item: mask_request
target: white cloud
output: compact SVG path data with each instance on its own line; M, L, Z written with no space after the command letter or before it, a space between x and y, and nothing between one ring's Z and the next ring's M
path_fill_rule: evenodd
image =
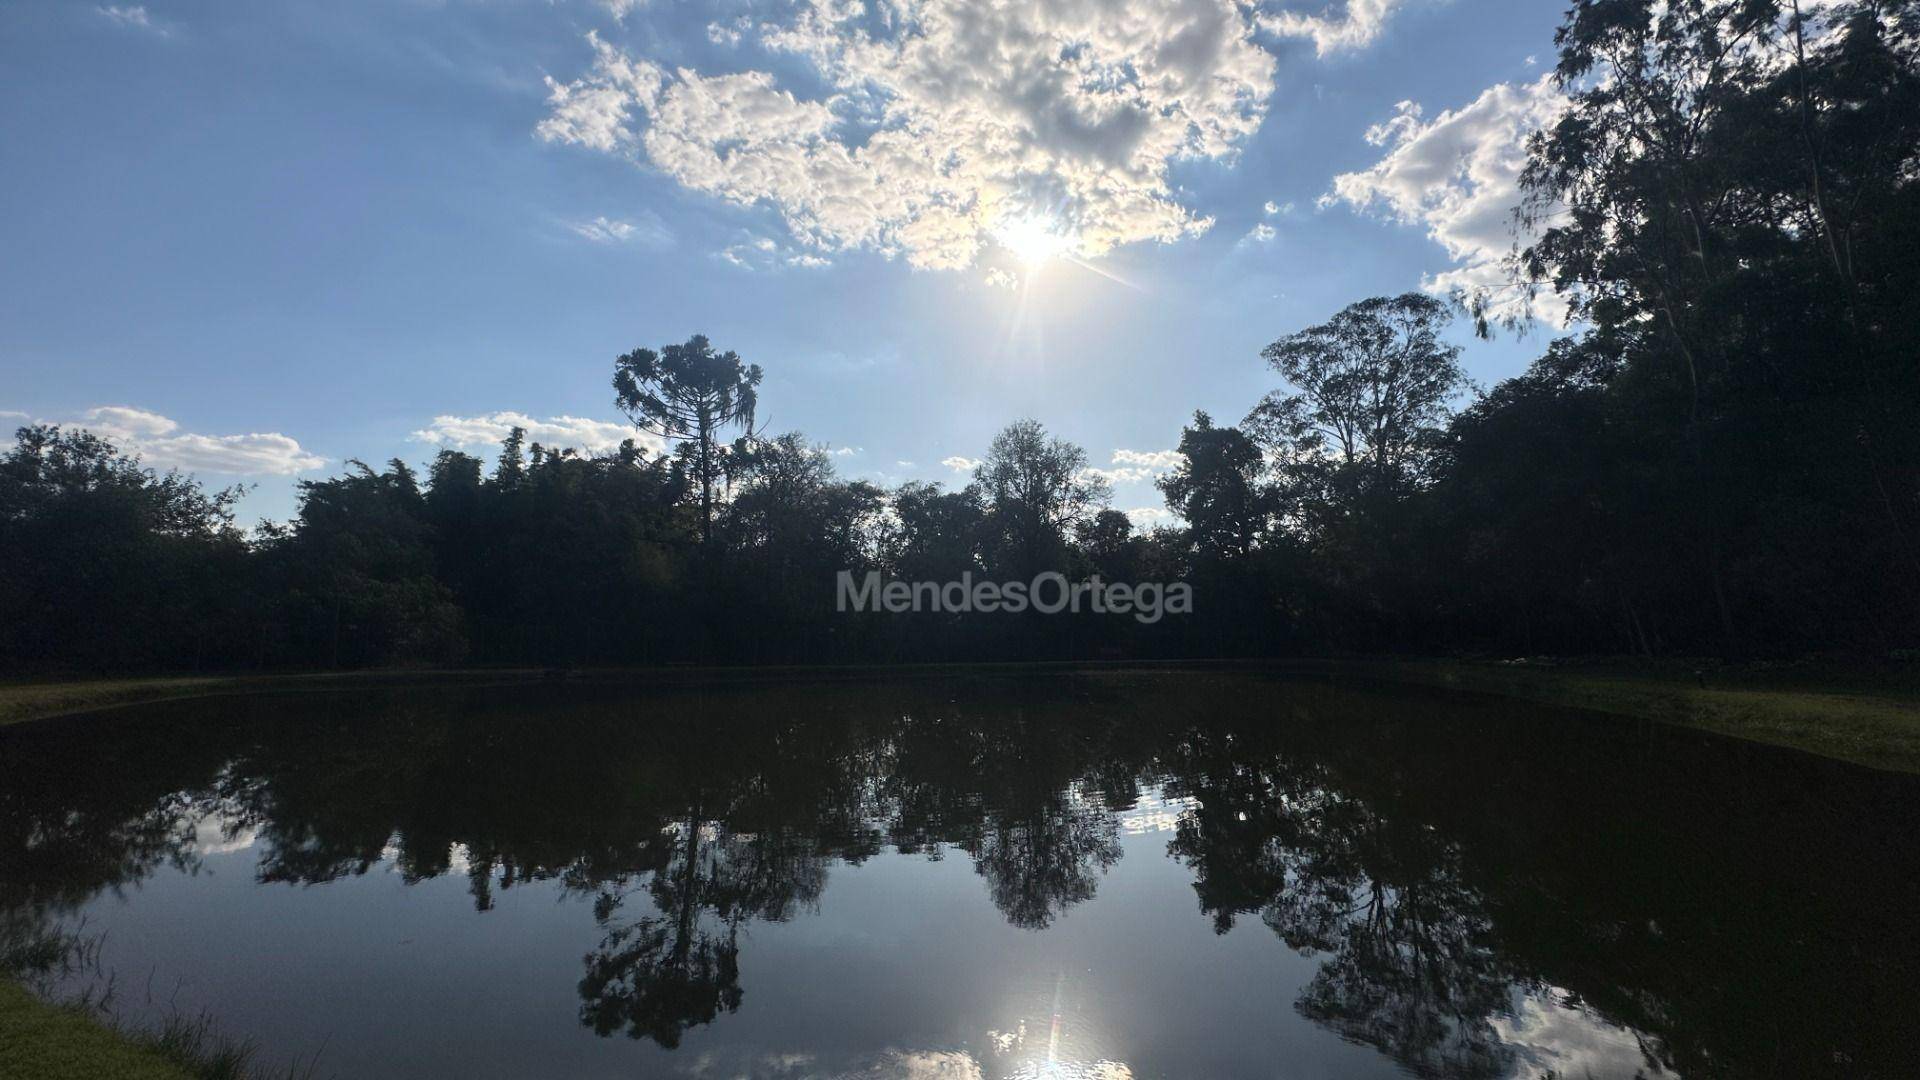
M457 448L490 447L502 443L516 426L526 430L528 444L537 442L551 448L575 448L591 454L605 453L616 449L624 439L632 438L643 448L657 455L665 446L658 437L624 424L563 415L542 420L515 411L501 411L490 414L468 417L440 414L425 428L411 433L409 440Z
M915 462L908 460L896 460L896 467L907 469L915 468Z
M568 230L585 239L598 243L638 243L648 247L661 248L671 246L674 236L657 217L650 216L638 222L598 216L588 221L571 221L563 223Z
M983 280L990 287L1016 290L1020 282L1019 275L1002 268L994 267L988 269Z
M108 438L128 441L166 435L179 428L176 421L151 411L125 406L108 406L91 409L84 413L84 427Z
M1263 205L1263 213L1268 216L1291 216L1296 208L1296 204L1291 201L1280 203L1270 200Z
M549 115L536 126L538 137L642 160L686 186L743 205L768 205L779 211L796 243L822 254L861 247L903 257L917 268L967 267L998 228L1039 215L1056 224L1080 256L1096 256L1124 243L1178 240L1212 225L1178 202L1167 173L1176 160L1228 160L1258 127L1273 87L1274 58L1254 41L1254 17L1235 0L1184 0L1124 7L1084 0L1045 4L955 5L928 0L895 0L876 9L843 0L805 0L778 22L726 29L810 65L824 96L803 98L767 71L712 74L663 67L589 35L595 58L588 73L566 82L549 79Z
M752 20L743 14L727 24L717 22L709 23L707 29L707 37L713 44L727 46L738 46L752 27Z
M1504 261L1516 246L1532 239L1519 234L1514 212L1522 199L1518 179L1526 160L1525 143L1529 135L1554 121L1567 103L1548 75L1528 84L1496 84L1463 108L1445 111L1428 122L1418 103L1401 102L1392 118L1367 130L1367 142L1388 148L1386 155L1368 170L1338 176L1323 203L1343 202L1359 210L1379 209L1402 223L1423 225L1431 238L1443 246L1456 268L1428 277L1423 286L1433 293L1501 287L1509 280ZM1567 308L1557 297L1541 295L1534 314L1563 325ZM1508 289L1494 314L1516 314L1522 297Z
M1390 16L1402 5L1403 0L1346 0L1340 4L1331 4L1317 14L1290 11L1264 14L1260 19L1265 28L1279 35L1312 38L1319 56L1364 47L1378 38Z
M1080 469L1077 476L1084 479L1099 479L1111 485L1134 483L1146 479L1151 475L1147 470L1128 468L1109 469L1094 467L1088 467Z
M1242 239L1242 243L1251 244L1262 244L1272 241L1277 235L1276 229L1271 225L1265 222L1259 222L1254 225Z
M597 56L591 75L564 85L548 76L550 115L537 125L536 134L544 140L583 145L604 152L613 152L632 142L632 133L628 127L630 112L636 103L655 101L665 77L661 70L648 62L636 62L598 37L595 31L586 35Z
M224 435L208 435L181 431L177 421L152 411L129 406L107 406L90 409L68 426L86 429L108 440L125 452L138 455L146 465L156 468L238 475L289 475L323 466L327 460L302 448L296 439L279 433L255 433ZM24 413L3 414L24 417Z
M1169 471L1179 466L1184 458L1177 450L1142 451L1125 449L1115 449L1112 459L1113 464L1144 466L1155 471Z
M1089 467L1081 470L1081 475L1100 478L1111 484L1127 484L1151 481L1175 468L1181 462L1181 455L1174 450L1152 451L1138 451L1126 449L1118 449L1113 452L1110 468Z
M1174 523L1175 517L1170 511L1162 507L1139 507L1124 511L1136 529L1143 530Z
M304 451L295 439L279 433L257 433L216 436L187 433L162 439L131 444L147 462L158 467L239 475L288 475L321 467L326 459Z
M169 35L166 28L154 22L144 5L111 6L104 5L97 8L101 15L122 27L150 32L163 37Z
M861 449L857 447L840 447L830 451L831 455L837 457L850 457L861 453Z
M624 21L627 15L646 4L647 0L601 0L601 4L611 15L617 21Z
M1490 1024L1502 1043L1514 1050L1528 1073L1548 1073L1560 1076L1629 1076L1659 1078L1674 1075L1647 1058L1644 1037L1628 1028L1614 1025L1576 1004L1574 995L1557 987L1549 986L1522 998L1514 1013L1491 1017Z
M831 260L811 252L796 250L771 238L748 235L746 239L715 252L714 256L739 268L751 271L766 271L786 267L809 269L823 268L831 265Z
M981 465L981 461L956 455L942 459L940 464L956 472L971 472Z

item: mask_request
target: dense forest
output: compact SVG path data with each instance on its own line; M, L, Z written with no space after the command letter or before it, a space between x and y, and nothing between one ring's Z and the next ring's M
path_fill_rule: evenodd
M232 515L239 493L152 471L89 432L27 426L0 464L0 659L8 669L232 669L431 663L591 664L1228 655L1385 651L1744 656L1900 652L1920 646L1920 1L1827 4L1816 23L1780 0L1575 0L1556 39L1566 110L1530 143L1510 285L1445 300L1418 294L1363 300L1266 348L1277 388L1233 426L1196 412L1161 488L1178 524L1141 533L1115 509L1082 451L1023 419L996 438L966 487L909 484L890 490L836 476L829 457L798 433L773 436L755 427L761 369L701 338L616 359L613 404L672 449L590 457L510 438L493 462L445 450L420 474L400 460L301 485L296 519L243 532ZM837 613L834 585L842 569L914 580L1026 580L1045 570L1115 582L1188 582L1194 612L1149 624L1122 616ZM1519 377L1476 391L1442 332L1461 315L1490 335L1547 295L1569 306L1574 326Z

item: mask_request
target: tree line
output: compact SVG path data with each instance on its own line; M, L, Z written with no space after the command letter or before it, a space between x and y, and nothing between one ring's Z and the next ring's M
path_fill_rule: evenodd
M421 475L400 460L301 485L296 518L243 533L232 517L238 493L151 470L89 432L25 427L0 469L0 658L15 668L319 667L454 662L566 664L1227 655L1379 650L1752 655L1913 650L1920 634L1920 0L1841 3L1813 17L1777 0L1575 0L1556 38L1565 111L1531 141L1508 283L1443 300L1420 294L1365 299L1264 349L1280 385L1233 426L1196 412L1160 487L1177 524L1143 531L1116 509L1081 449L1022 419L996 437L969 484L880 486L837 476L830 458L799 433L768 434L755 422L761 369L701 338L616 359L615 405L670 452L553 450L512 433L493 462L444 450ZM1003 617L835 612L835 574L872 569L908 580L1027 580L1040 573L1191 584L1195 611L1151 626L1112 616ZM1473 391L1443 330L1462 311L1488 335L1551 293L1577 321L1520 376Z

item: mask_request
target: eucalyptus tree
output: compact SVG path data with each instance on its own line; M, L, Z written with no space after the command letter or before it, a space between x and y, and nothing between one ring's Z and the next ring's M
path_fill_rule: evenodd
M764 374L758 365L745 364L735 351L717 352L704 335L695 335L683 344L665 346L659 350L640 348L617 358L613 380L617 405L638 429L689 447L688 455L701 495L702 543L712 542L714 488L724 473L726 450L718 441L722 432L736 426L752 437L758 388Z
M975 474L1006 555L1020 574L1040 572L1048 560L1059 554L1071 532L1107 503L1111 490L1107 480L1088 471L1085 451L1076 445L1051 437L1036 420L1026 419L1011 424L995 437Z
M1805 633L1813 606L1857 622L1860 610L1881 610L1884 637L1911 636L1920 588L1920 386L1914 313L1920 236L1920 4L1909 0L1816 5L1790 0L1575 0L1558 34L1557 78L1567 107L1530 145L1522 217L1539 235L1515 260L1519 279L1550 284L1620 357L1622 370L1608 385L1635 443L1666 457L1644 490L1676 535L1645 545L1683 560L1717 622L1722 648Z
M1452 315L1447 304L1426 294L1408 293L1393 298L1375 297L1349 305L1328 321L1281 338L1263 349L1262 358L1292 386L1292 392L1270 392L1248 417L1247 426L1276 450L1335 453L1338 464L1367 490L1396 493L1418 478L1432 436L1447 420L1449 400L1467 384L1457 348L1440 340L1440 332Z

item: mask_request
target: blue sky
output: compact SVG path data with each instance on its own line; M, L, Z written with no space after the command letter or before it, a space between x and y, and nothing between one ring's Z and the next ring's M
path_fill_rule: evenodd
M1235 422L1276 382L1257 357L1262 345L1365 296L1485 280L1505 245L1519 142L1558 100L1543 83L1558 6L1533 0L1058 2L1006 7L913 0L869 4L583 0L63 3L0 6L0 413L91 425L213 482L253 482L243 518L290 516L296 479L324 476L348 458L428 460L438 445L482 446L507 411L536 419L550 443L613 438L612 358L701 332L766 368L762 415L836 448L844 475L965 481L948 460L975 457L1005 422L1032 415L1115 471L1117 507L1158 507L1150 473L1196 407ZM1460 326L1469 372L1484 384L1518 372L1552 332L1478 343ZM1058 255L1030 266L1011 250L1038 231Z

